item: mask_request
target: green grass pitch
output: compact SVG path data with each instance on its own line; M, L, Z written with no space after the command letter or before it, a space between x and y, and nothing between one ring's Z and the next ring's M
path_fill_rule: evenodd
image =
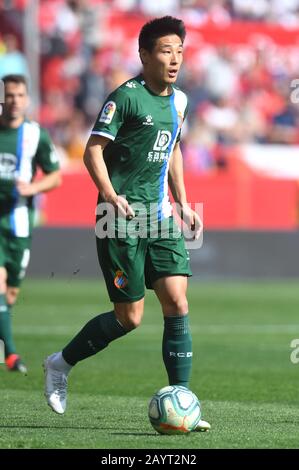
M0 448L53 448L144 449L263 448L296 448L299 442L298 405L299 366L290 362L291 340L299 337L298 306L298 283L204 283L190 282L189 296L194 355L191 388L201 399L203 416L212 424L210 433L194 433L182 436L159 436L152 428L147 417L148 402L152 394L168 382L161 356L162 317L158 303L152 292L147 292L144 318L142 326L127 336L113 343L101 353L77 365L70 375L67 413L63 416L56 415L47 407L43 394L43 377L41 362L46 355L60 349L89 318L111 308L104 285L96 281L60 280L50 279L46 281L26 280L14 316L14 329L18 347L29 369L29 376L9 373L0 365L1 406L0 411Z

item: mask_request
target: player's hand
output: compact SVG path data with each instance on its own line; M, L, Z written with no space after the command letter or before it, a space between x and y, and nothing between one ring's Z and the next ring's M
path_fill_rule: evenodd
M202 223L200 218L198 214L190 208L188 204L186 203L181 206L181 210L180 215L181 219L185 222L187 226L194 234L194 239L197 240L199 239L202 231Z
M122 196L120 196L118 195L115 200L114 205L120 216L126 218L127 220L131 220L134 216L135 218L135 214L133 210L126 199Z
M16 183L16 187L18 192L21 196L28 197L36 195L38 191L37 190L36 185L33 183L29 183L19 180Z

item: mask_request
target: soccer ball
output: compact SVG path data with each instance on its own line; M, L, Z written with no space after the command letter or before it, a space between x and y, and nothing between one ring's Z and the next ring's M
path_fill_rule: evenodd
M195 394L185 387L181 386L166 386L154 394L150 401L148 413L150 421L155 430L162 434L183 434L191 432L196 426L200 420L201 416L201 412L200 403Z

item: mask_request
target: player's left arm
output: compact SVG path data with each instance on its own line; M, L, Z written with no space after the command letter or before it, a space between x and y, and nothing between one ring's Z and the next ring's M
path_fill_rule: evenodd
M40 139L36 154L36 162L43 172L43 177L38 180L39 181L26 182L19 180L17 182L17 190L21 196L30 197L42 192L46 192L53 189L61 184L61 174L60 172L57 154L48 134L44 129L41 129Z
M179 141L175 145L170 161L168 179L169 186L175 202L179 205L180 213L181 218L194 233L194 238L199 239L201 231L201 222L198 214L188 205L184 180L183 161L182 153L181 151Z
M17 183L17 190L21 196L30 197L42 192L46 192L53 189L61 184L61 177L60 170L57 170L43 176L40 180L29 183L24 182L19 180Z

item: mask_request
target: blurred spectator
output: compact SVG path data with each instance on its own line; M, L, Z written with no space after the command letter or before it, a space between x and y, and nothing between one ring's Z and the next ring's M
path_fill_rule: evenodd
M138 15L157 16L167 14L181 16L188 24L189 28L185 49L185 61L180 74L178 84L189 96L189 109L186 125L182 137L185 164L191 170L204 172L228 168L231 149L243 142L290 144L299 143L299 106L290 103L290 85L292 78L299 78L298 43L279 46L270 36L260 34L252 35L247 44L241 36L239 41L226 45L225 33L214 41L205 42L205 36L198 31L198 26L207 25L225 27L236 21L272 22L284 24L289 28L298 28L299 39L299 0L65 0L43 0L40 4L40 23L42 42L41 73L42 101L40 112L42 124L49 128L56 144L69 163L80 162L89 131L106 96L129 77L139 73L140 65L134 32L127 28L127 18L138 21ZM6 28L17 32L0 38L0 73L29 73L23 54L19 51L16 37L21 35L14 17L20 18L27 0L0 0L0 17L7 21Z
M193 121L191 128L187 132L187 138L183 140L182 149L184 157L184 165L186 169L191 172L198 172L203 173L208 171L215 167L215 163L213 151L215 147L216 143L215 137L205 125L199 114Z
M299 134L298 130L299 126L299 120L298 111L292 103L286 102L284 107L280 113L274 116L269 137L269 142L280 144L299 145Z
M64 128L63 133L63 140L62 144L71 163L81 163L87 140L88 140L89 134L86 130L86 122L85 115L81 111L77 110L73 115L71 120L67 122Z
M103 62L101 60L101 50L93 50L88 66L81 75L80 85L76 99L77 107L84 112L89 122L92 122L99 111L99 108L103 102L106 96L105 70Z
M270 11L271 3L267 0L232 0L233 14L236 17L243 20L265 20Z
M299 143L299 121L298 104L294 105L289 98L289 83L284 81L278 84L277 91L280 95L281 99L281 106L272 117L269 129L268 141L272 143L294 145Z
M224 97L219 97L214 99L202 109L201 114L203 121L211 130L217 137L217 140L221 143L226 144L231 143L236 140L236 130L238 122L238 113L229 100Z
M137 10L139 5L139 0L114 0L113 7L117 10L118 10L126 12L134 10Z
M101 2L91 4L90 0L68 0L67 3L70 10L75 14L82 37L82 48L83 52L88 58L92 49L99 47L102 43L104 38L104 31L102 25L102 15L104 14L105 10L100 7Z
M226 24L231 21L231 17L229 11L229 3L225 0L181 0L182 12L184 19L191 24L199 26L204 23L210 22L218 24Z
M27 62L25 57L23 53L19 50L18 45L18 41L16 37L12 34L8 34L3 37L2 51L3 50L5 54L0 55L0 78L6 75L11 74L18 74L25 75L29 80L29 72Z
M231 97L238 92L238 75L233 62L233 57L227 46L222 46L215 50L214 54L210 54L205 57L205 62L203 66L204 75L203 79L205 88L211 98Z
M164 1L158 0L139 0L140 10L146 15L152 16L154 17L158 16L162 16L170 14L174 16L177 14L180 4L179 0L162 0Z

